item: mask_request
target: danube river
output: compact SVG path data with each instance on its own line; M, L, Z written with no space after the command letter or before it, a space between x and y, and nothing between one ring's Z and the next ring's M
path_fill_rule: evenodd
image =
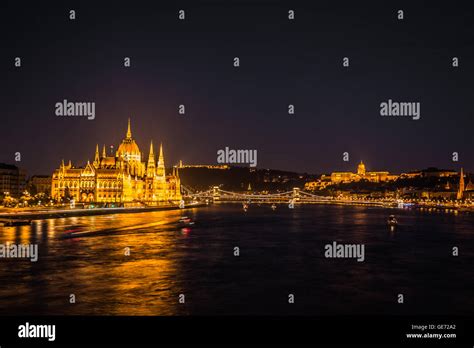
M55 314L84 315L167 315L258 314L281 315L293 314L312 315L355 314L474 314L473 277L474 245L474 215L470 213L392 209L373 207L318 205L296 206L294 210L280 204L274 212L266 205L251 205L246 213L240 205L215 205L194 209L114 215L75 217L34 221L31 226L0 227L0 244L38 244L38 259L35 263L27 259L0 259L0 315ZM335 242L365 244L365 258L362 263L354 259L325 258L325 245ZM395 214L400 225L392 232L387 225L387 216ZM185 227L178 221L185 214L196 223ZM71 232L87 232L74 238L63 238ZM397 304L398 294L404 294L404 304ZM452 256L453 247L459 247L459 257ZM288 303L288 294L294 294L294 303ZM180 294L184 294L184 303L179 302ZM235 247L239 248L240 256L235 256ZM75 303L69 302L74 294Z

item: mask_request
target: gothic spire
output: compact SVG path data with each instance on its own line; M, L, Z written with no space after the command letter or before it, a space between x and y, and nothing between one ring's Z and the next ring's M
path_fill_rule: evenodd
M159 160L163 160L164 163L163 150L162 143L160 143L160 149L159 156Z
M155 174L155 159L153 147L153 142L151 141L150 145L150 149L147 167L147 176L154 176Z
M94 161L95 163L99 163L99 151L98 144L96 144L95 156Z
M150 157L154 156L153 146L153 142L151 140L150 147Z
M132 136L131 131L131 125L130 118L128 118L128 126L126 136L127 139L131 139Z
M158 162L157 175L165 177L165 166L164 162L163 147L161 142L160 144L160 148Z
M153 143L151 140L150 146L150 150L149 154L148 165L150 165L150 164L154 166L155 164L155 160L153 147Z

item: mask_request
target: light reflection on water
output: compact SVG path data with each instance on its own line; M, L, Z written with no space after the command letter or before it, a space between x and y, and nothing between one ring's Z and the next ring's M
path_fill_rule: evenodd
M340 206L305 206L290 210L283 204L273 211L267 206L252 206L244 213L240 205L225 205L182 211L173 211L37 220L30 226L0 227L0 243L39 243L39 261L0 259L0 314L184 315L189 314L398 314L458 314L474 312L474 305L470 290L473 286L471 267L473 258L472 215ZM366 262L324 258L324 245L334 242L345 243L365 243ZM401 225L391 232L386 224L387 216L395 213ZM196 221L196 225L184 227L177 221L184 214ZM407 300L403 306L397 305L395 299L398 293L404 293ZM88 232L82 236L64 239L68 231ZM450 255L453 245L459 246L462 257L455 258ZM296 303L290 306L287 302L288 293L295 293ZM186 304L178 304L178 294L186 294ZM234 246L240 246L240 257L233 256ZM69 304L70 293L76 296L76 304ZM130 256L125 255L126 247L130 248Z

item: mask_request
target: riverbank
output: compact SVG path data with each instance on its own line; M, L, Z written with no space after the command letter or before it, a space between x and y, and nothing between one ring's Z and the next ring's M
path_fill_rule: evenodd
M0 220L15 220L20 219L29 220L46 219L68 217L115 214L135 213L168 210L175 210L182 209L177 205L161 205L163 206L149 207L130 207L106 208L68 209L59 209L31 211L15 211L3 213L0 213ZM205 203L191 203L185 205L184 209L205 206Z

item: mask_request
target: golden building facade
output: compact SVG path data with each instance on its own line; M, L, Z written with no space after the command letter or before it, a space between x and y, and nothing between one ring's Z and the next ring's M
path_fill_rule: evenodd
M172 175L166 175L163 150L160 144L158 159L156 163L153 143L151 143L147 162L142 161L142 153L132 136L130 123L129 119L126 135L119 146L114 156L107 156L104 145L101 155L97 144L93 163L88 162L84 167L74 167L70 162L66 165L62 162L59 168L55 170L52 176L51 192L54 199L60 200L64 198L70 198L78 202L116 203L141 202L152 205L162 202L179 202L182 198L178 170L174 167Z
M370 172L366 171L365 164L361 161L357 168L357 173L347 172L335 172L331 173L331 181L333 184L354 182L355 181L366 180L370 182L382 182L389 181L398 179L396 175L390 175L388 171L384 171Z

